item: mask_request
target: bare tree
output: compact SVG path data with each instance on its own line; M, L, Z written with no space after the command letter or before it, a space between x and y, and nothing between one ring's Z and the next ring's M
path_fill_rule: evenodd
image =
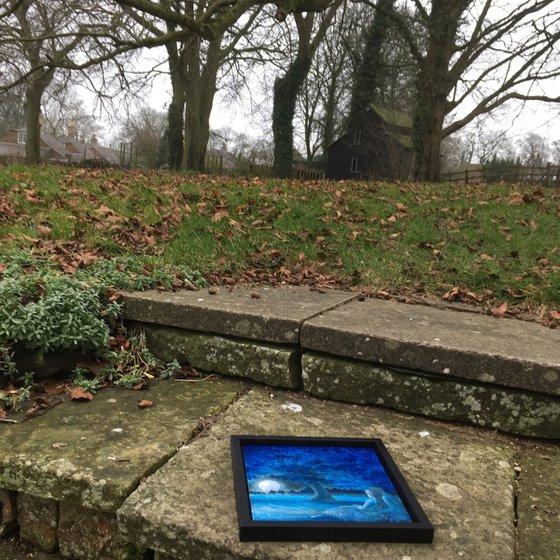
M44 94L56 75L64 79L68 70L82 68L99 61L114 58L116 30L124 29L118 16L111 11L107 2L87 0L4 0L3 17L0 21L0 64L2 69L0 91L5 91L18 86L24 88L25 104L25 121L27 130L26 145L26 161L32 164L40 161L40 123L41 103Z
M526 166L537 167L542 167L547 164L551 155L551 151L548 141L540 135L535 133L528 133L519 143L519 157L522 164Z
M123 141L133 144L137 159L140 165L150 168L155 168L165 163L162 159L162 145L166 128L167 115L163 111L158 111L146 105L141 105L128 115L123 125L120 136Z
M349 104L355 65L355 56L361 42L361 29L369 8L359 4L343 4L343 9L338 10L317 51L308 74L299 93L296 115L296 131L301 128L303 142L305 146L307 160L312 161L320 154L326 154L327 148L342 131L346 123L347 108Z
M333 0L328 10L322 15L318 24L315 29L315 13L311 12L305 14L295 13L294 17L298 37L296 54L283 76L276 78L274 86L274 103L272 119L272 125L274 140L274 175L281 177L291 177L293 165L293 137L294 133L293 124L297 97L308 73L315 53L330 26L337 11L342 3L342 0Z
M415 132L418 172L419 177L436 182L439 176L441 142L444 137L460 130L479 116L493 111L508 101L519 100L560 101L560 97L546 95L541 89L545 83L560 75L560 68L556 61L555 50L560 34L560 6L553 0L518 0L514 2L502 2L498 0L412 0L416 11L413 18L396 17L396 21L418 64L418 83L416 101ZM418 34L414 30L419 23L426 32Z
M94 135L98 135L102 128L94 114L86 109L84 102L79 96L76 90L65 81L57 80L56 77L44 93L42 103L42 110L43 120L42 129L55 136L62 136L68 134L69 128L74 129L73 133L81 142L87 142Z
M25 108L24 101L21 94L15 91L7 91L3 92L0 92L0 136L2 136L11 128L19 126L24 122L25 116Z

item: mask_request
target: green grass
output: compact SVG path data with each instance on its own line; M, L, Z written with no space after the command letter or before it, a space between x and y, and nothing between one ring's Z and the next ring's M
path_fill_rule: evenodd
M196 176L169 173L84 170L53 167L30 168L10 167L0 169L0 261L16 248L67 262L69 258L59 247L78 255L90 251L100 256L128 256L156 271L160 263L197 270L214 280L221 278L233 282L246 274L275 283L283 282L367 288L376 290L425 293L439 297L454 287L466 288L495 305L505 301L522 309L560 308L560 192L550 189L524 189L510 185L461 186L412 184L304 182Z

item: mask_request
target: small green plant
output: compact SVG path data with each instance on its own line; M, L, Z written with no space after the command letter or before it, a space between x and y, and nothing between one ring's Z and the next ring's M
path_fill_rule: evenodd
M12 383L4 390L0 389L0 417L10 410L20 410L24 402L30 398L31 394L31 387L33 384L33 374L29 372L24 373L22 376L16 379L18 372L11 352L6 347L0 346L0 372L15 379L12 385Z
M131 333L127 341L127 345L114 355L113 366L104 370L104 378L118 386L129 388L133 388L153 378L166 379L173 378L181 368L176 360L167 364L153 355L147 346L145 332L137 329Z
M72 385L82 387L86 391L95 394L100 387L101 383L100 379L96 378L91 379L87 377L90 375L89 371L80 367L78 367L73 370L73 375L70 380Z

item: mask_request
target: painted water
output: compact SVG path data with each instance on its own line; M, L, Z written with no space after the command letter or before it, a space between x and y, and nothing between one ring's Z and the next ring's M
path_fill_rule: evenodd
M247 444L242 446L248 486L252 517L254 521L279 521L395 523L412 521L410 516L374 450L369 447L315 446L271 445Z
M332 522L366 522L370 523L405 522L411 522L411 518L398 497L393 495L385 495L387 500L393 502L392 507L364 507L364 503L367 502L367 496L358 496L346 494L336 494L332 502L323 502L312 499L314 495L250 494L251 509L253 520L258 521L289 521Z

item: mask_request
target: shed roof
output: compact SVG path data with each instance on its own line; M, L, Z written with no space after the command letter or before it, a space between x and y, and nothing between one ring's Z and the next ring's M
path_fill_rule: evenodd
M412 129L413 125L412 119L407 114L397 110L385 108L375 104L372 104L368 107L372 110L377 114L387 123L391 125L406 128Z

